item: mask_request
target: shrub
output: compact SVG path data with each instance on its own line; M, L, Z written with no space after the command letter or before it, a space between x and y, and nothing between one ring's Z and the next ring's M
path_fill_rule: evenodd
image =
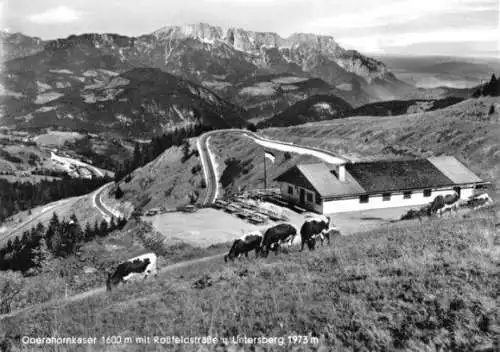
M123 197L124 193L120 187L119 185L116 189L114 194L116 199L119 199Z
M11 271L7 271L5 272L0 272L0 314L5 314L10 313L13 303L18 301L20 296L24 289L25 281L20 273L18 273Z
M257 128L255 124L254 123L250 123L247 125L247 129L252 132L257 132Z
M240 175L248 173L250 169L251 160L243 162L235 158L229 158L225 160L226 167L223 172L220 178L220 181L223 187L226 187L233 183L234 179L238 178Z
M200 164L196 164L198 165L193 166L191 170L191 171L193 175L196 174L201 171L202 167Z

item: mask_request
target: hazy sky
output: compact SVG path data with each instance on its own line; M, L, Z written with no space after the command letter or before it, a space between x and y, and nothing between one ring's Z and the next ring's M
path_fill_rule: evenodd
M332 35L344 47L358 50L364 53L383 54L432 54L500 57L499 0L277 0L54 0L0 0L0 27L15 32L19 31L29 35L49 39L87 32L107 32L134 35L149 33L166 25L204 22L225 27L234 26L257 31L271 31L286 36L294 32L308 32Z

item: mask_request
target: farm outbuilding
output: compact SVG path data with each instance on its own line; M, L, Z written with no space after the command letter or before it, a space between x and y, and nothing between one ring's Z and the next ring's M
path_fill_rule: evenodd
M452 156L441 156L424 159L349 163L332 166L323 163L305 164L296 165L274 179L280 184L281 196L289 201L307 209L324 214L384 208L422 205L430 203L436 196L457 193L461 199L467 199L480 189L484 188L487 183L477 176L462 163Z

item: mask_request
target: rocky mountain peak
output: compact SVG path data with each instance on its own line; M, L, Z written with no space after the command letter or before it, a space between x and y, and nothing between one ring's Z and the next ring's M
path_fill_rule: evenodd
M349 72L353 73L371 80L378 77L383 77L387 71L384 64L378 61L365 57L357 52L345 50L335 40L333 36L308 33L294 33L285 39L275 32L258 32L235 27L225 28L202 22L194 24L189 24L181 26L166 26L154 32L153 36L158 40L168 42L175 40L195 39L207 44L227 46L244 54L250 54L254 59L254 63L258 66L266 66L269 62L294 63L307 71L315 63L325 63L332 62Z
M107 47L129 47L134 46L135 38L111 33L85 33L87 34L76 35L72 35L66 38L49 41L45 46L46 49L65 49L77 46L88 46L96 48Z
M191 24L187 24L180 26L166 26L152 33L152 35L159 39L178 39L193 38L198 39L204 42L208 42L212 43L218 40L223 39L225 32L223 28L218 26L213 26L207 23L201 22L199 23Z

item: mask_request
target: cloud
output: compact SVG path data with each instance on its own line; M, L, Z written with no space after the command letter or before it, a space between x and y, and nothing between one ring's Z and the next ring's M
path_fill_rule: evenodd
M0 1L0 26L4 25L3 24L4 10L5 6L3 1Z
M498 4L494 1L460 0L437 1L435 0L422 0L416 1L412 0L396 1L391 0L382 6L378 6L370 8L364 8L360 10L327 17L319 18L310 23L310 26L318 30L325 29L330 29L367 28L385 26L403 23L425 17L440 14L449 14L458 13L466 15L467 13L487 10L498 11Z
M265 4L269 4L284 3L291 2L291 0L255 0L251 1L245 0L205 0L205 2L214 3L224 3L238 5L247 5L258 4L260 5Z
M378 53L394 47L403 47L417 44L446 43L459 45L459 43L472 42L490 44L494 46L498 39L497 29L490 27L481 27L456 28L443 28L434 30L417 32L410 32L398 34L383 34L377 33L365 36L350 37L338 38L339 44L348 48L353 48L360 51Z
M76 21L80 19L82 14L81 12L64 6L58 6L58 7L47 10L41 13L35 14L28 16L28 20L34 23L39 24L49 24L68 23Z

